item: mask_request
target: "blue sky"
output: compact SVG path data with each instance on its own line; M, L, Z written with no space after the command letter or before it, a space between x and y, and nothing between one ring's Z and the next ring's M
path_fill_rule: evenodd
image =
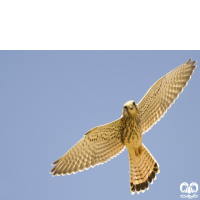
M50 199L116 199L171 199L180 199L180 184L184 182L200 184L200 177L199 144L200 138L199 129L200 95L199 91L200 85L199 70L197 66L188 85L175 103L168 111L164 118L147 133L143 136L143 142L159 164L161 172L148 191L132 196L129 187L129 165L128 154L126 150L121 154L103 165L97 166L86 171L68 176L53 177L48 173L52 168L51 164L70 149L88 130L96 126L111 122L121 116L123 103L133 99L138 103L155 81L190 58L200 61L200 51L0 51L0 85L1 97L0 101L1 119L0 133L1 137L0 144L1 173L0 184L0 199Z

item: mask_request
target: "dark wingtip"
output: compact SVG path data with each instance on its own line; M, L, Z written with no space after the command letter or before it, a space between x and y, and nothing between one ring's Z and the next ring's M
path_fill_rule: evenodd
M192 58L190 58L187 62L186 60L186 64L190 64L192 67L196 68L196 65L195 65L197 61L196 60L191 62Z
M186 64L189 64L191 62L192 58L190 58L187 62L186 60Z
M136 192L139 194L141 190L144 194L145 188L147 191L149 187L147 179L145 182L138 184L134 185L131 181L130 185L131 189L131 193L134 194Z
M134 193L135 191L135 185L131 182L130 184L131 188L131 192Z
M139 192L141 187L141 185L140 184L136 184L136 191Z
M145 186L147 190L149 186L148 184L148 181L146 179Z
M53 163L52 162L52 166L57 164L59 161L59 159L57 160Z
M142 183L141 184L141 190L145 190L146 186L146 183L144 182Z
M159 167L157 163L155 163L154 166L153 170L155 174L158 174L160 172Z
M52 176L55 177L57 174L56 170Z
M152 171L151 175L150 175L152 179L152 181L155 177L155 173L156 172Z
M148 182L152 183L152 179L149 175L148 180Z

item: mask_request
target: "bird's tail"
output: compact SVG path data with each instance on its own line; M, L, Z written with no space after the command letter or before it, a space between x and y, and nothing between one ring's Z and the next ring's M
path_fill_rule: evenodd
M139 156L138 157L132 156L129 154L130 172L130 184L131 194L135 194L135 190L139 195L140 191L144 192L146 188L148 191L149 187L148 182L152 184L153 184L153 180L156 179L156 174L158 174L160 172L158 163L156 161L154 158L144 145L142 145L142 154Z

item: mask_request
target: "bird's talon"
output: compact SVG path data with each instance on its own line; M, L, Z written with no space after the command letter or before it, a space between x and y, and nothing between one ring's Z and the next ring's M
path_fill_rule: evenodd
M139 146L139 147L135 149L135 154L136 156L140 156L142 154L143 150L142 146Z
M143 150L142 146L139 146L138 151L140 156L142 154Z

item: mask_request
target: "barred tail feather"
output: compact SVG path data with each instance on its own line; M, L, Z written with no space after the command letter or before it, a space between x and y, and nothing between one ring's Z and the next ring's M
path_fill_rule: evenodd
M157 179L156 178L156 174L157 174L160 172L158 163L156 161L154 158L144 145L142 145L143 150L142 154L138 157L133 156L130 154L129 153L130 171L130 184L131 194L134 194L136 191L139 195L140 191L144 192L149 189L149 183L153 184L153 180Z

